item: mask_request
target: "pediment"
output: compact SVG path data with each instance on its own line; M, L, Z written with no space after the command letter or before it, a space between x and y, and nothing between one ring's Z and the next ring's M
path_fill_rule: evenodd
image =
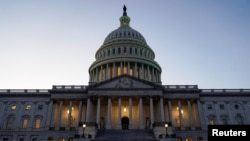
M126 75L122 75L124 76L117 77L113 79L108 80L103 82L101 82L92 87L93 89L93 87L97 89L128 89L150 89L155 88L155 87L154 83L139 79Z

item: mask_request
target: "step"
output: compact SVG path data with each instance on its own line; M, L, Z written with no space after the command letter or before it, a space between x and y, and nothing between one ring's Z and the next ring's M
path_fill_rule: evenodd
M153 131L148 129L136 129L132 130L98 130L96 137L93 141L157 141L154 136Z

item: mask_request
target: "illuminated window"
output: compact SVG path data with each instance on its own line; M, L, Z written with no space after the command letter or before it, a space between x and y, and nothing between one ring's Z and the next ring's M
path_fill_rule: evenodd
M25 118L23 119L22 128L27 128L28 124L28 118Z
M12 105L11 108L11 110L16 110L17 106L16 105Z
M26 110L31 110L31 105L26 105L26 109L25 107Z
M35 121L35 128L40 128L41 122L41 118L37 118Z
M215 123L214 119L210 119L209 123L210 125L214 125Z

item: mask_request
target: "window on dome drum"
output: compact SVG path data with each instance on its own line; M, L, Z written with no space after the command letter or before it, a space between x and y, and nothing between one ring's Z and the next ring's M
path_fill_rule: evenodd
M22 128L27 128L28 124L28 118L26 116L23 120L22 124Z
M235 104L237 105L234 105L234 107L237 111L239 109L239 105Z
M26 109L25 107L26 110L31 110L31 105L26 105Z
M126 47L124 47L124 51L123 51L125 55L126 53Z
M135 48L135 55L137 55L137 48Z
M16 105L12 105L11 108L11 110L16 110L17 106Z
M129 54L132 54L132 48L129 48Z
M115 53L115 49L113 47L113 56Z
M122 49L118 48L118 54L120 54L121 50Z

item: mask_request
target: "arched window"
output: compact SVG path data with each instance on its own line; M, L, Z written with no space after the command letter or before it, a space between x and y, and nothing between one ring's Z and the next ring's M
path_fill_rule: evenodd
M28 126L29 121L29 117L27 116L23 116L22 121L22 128L27 128Z
M9 115L11 116L8 116L6 122L7 120L6 128L8 129L12 129L14 125L15 117L13 115Z
M197 141L203 141L203 139L200 135L197 139Z
M41 127L41 123L42 119L39 115L37 118L36 116L34 123L35 121L34 126L34 128L38 128L37 129Z
M236 117L236 120L239 125L243 125L244 124L243 119L243 118L239 113Z
M186 137L186 141L192 141L192 137Z
M216 116L214 115L209 115L208 117L208 121L209 123L207 124L214 125L216 124L215 120L216 122Z

